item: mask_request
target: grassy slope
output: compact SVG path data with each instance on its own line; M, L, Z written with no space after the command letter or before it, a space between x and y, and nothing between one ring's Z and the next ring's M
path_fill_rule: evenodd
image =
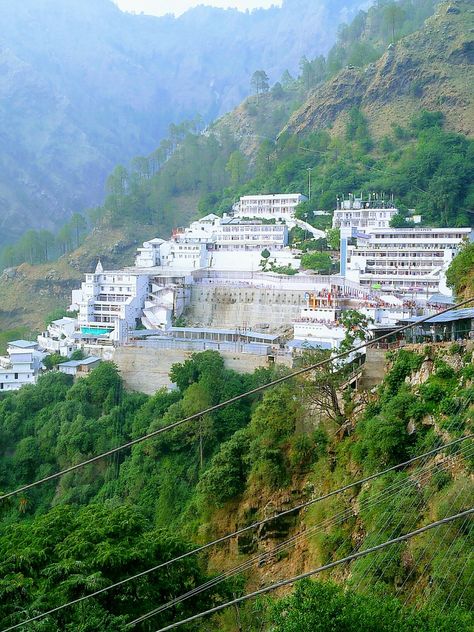
M66 308L70 303L72 289L79 287L84 273L93 270L100 256L104 266L111 268L133 264L136 247L144 240L158 235L154 226L133 225L114 229L107 225L96 228L79 248L56 261L41 265L24 264L14 269L6 271L0 277L0 331L10 330L19 326L25 327L25 332L29 331L32 335L43 328L45 317L58 307ZM194 216L198 200L196 196L183 196L175 199L173 212L176 227L186 223Z
M445 2L440 5L435 15L427 20L424 28L392 45L380 60L364 69L345 69L332 80L313 92L305 104L292 116L286 129L293 133L302 134L321 128L332 127L333 133L337 134L343 130L348 110L353 106L361 107L368 118L373 136L378 139L391 132L392 124L404 125L421 109L442 111L446 118L446 128L470 136L474 136L474 96L472 87L474 80L473 63L474 53L474 39L472 32L474 25L474 14L469 0L460 0L455 3ZM453 9L457 12L447 12Z

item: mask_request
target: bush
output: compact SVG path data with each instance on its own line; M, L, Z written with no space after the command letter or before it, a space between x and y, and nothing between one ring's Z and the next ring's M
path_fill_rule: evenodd
M327 437L323 431L318 430L311 434L300 434L296 435L291 439L290 446L290 462L293 468L301 472L306 470L314 463L315 463L324 451L327 443Z
M437 383L432 382L428 382L420 386L419 390L420 394L426 402L435 403L439 403L444 399L445 395L445 388Z

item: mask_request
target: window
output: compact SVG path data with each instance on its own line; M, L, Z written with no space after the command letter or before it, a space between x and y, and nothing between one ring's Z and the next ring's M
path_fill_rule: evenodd
M14 375L14 379L17 380L18 380L18 373L15 373Z

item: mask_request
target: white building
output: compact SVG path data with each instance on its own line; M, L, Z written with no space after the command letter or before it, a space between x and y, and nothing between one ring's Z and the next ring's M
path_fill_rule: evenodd
M258 270L261 258L260 254L265 248L270 251L272 258L276 258L281 266L293 262L295 268L299 263L288 248L288 226L282 222L267 223L260 220L244 220L225 216L221 218L211 213L203 218L191 223L189 227L175 230L172 238L168 241L157 239L145 242L138 250L135 262L137 268L149 270L154 267L162 269L172 269L182 272L191 272L203 268L224 269L235 269L236 264L235 253L245 251L245 257L239 257L239 265L245 270Z
M254 220L227 219L222 221L219 226L214 244L214 249L219 250L262 250L266 248L270 250L280 250L284 248L288 245L288 227L282 223L269 224Z
M136 263L136 267L141 268L150 268L161 265L160 252L161 245L165 243L164 239L156 238L151 240L144 242L143 247L137 249Z
M380 228L389 228L391 220L400 211L390 202L386 202L380 198L365 200L350 195L348 200L337 200L337 209L334 211L332 224L333 228L339 228L343 231L352 229L356 229L362 232L370 232L375 229Z
M149 288L149 275L126 270L118 271L104 271L99 261L94 274L86 274L86 279L83 283L80 290L73 291L73 306L78 308L78 325L82 340L109 344L125 341L129 330L134 330L141 318Z
M255 195L243 196L233 207L234 216L244 218L253 218L289 220L293 220L296 207L301 203L307 200L305 196L299 193L295 194L285 193L283 194Z
M100 364L101 360L102 359L94 356L90 356L81 360L70 360L65 362L58 365L58 370L62 373L73 376L74 377L78 377L86 375Z
M347 278L360 283L364 287L382 291L425 296L439 292L446 295L451 293L446 284L445 273L463 241L471 238L471 228L396 228L373 229L369 235L357 238L357 245L347 246L347 252L341 247L341 258L346 257L345 265Z
M41 333L37 339L40 348L51 353L57 353L64 357L68 357L76 348L74 335L77 328L77 319L73 318L65 317L54 321L48 326L46 331Z
M16 390L27 384L35 384L43 368L42 361L46 355L39 350L37 342L22 340L17 340L9 343L7 350L8 356L4 357L0 357L0 392Z

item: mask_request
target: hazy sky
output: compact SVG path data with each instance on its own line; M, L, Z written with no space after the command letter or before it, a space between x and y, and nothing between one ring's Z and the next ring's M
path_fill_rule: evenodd
M183 0L114 0L119 7L125 11L143 12L149 14L162 15L168 13L174 13L178 15L190 8L201 4L205 4L220 7L236 7L242 10L260 7L268 7L272 5L281 5L281 0Z

